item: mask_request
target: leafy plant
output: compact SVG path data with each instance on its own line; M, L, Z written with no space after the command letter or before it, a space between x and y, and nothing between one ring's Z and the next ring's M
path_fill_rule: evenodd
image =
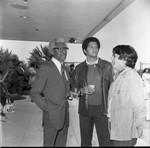
M48 46L44 46L44 48L41 44L40 47L40 48L36 46L35 50L34 48L32 52L30 52L31 56L29 58L29 63L37 63L35 64L39 65L45 62L46 61L50 60L52 57L53 56L49 53L48 48Z
M5 49L2 47L0 47L0 69L4 72L2 73L6 73L9 69L13 68L14 64L18 63L19 59L17 55L11 53L13 52L8 50L9 49Z

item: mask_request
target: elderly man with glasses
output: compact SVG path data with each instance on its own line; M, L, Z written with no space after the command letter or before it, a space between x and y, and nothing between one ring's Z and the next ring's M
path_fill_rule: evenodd
M65 40L62 38L56 38L50 42L49 47L49 53L53 55L52 59L42 65L41 66L37 73L35 81L33 82L30 94L32 100L36 103L39 108L43 110L43 146L52 146L50 147L59 146L66 146L69 122L69 105L67 99L69 95L69 74L66 67L64 66L64 62L66 58L68 49L69 49L66 44Z

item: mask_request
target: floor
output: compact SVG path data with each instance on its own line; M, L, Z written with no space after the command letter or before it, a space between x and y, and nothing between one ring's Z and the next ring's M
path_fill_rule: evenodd
M42 147L43 139L42 141L43 136L42 125L42 111L37 107L35 103L31 102L29 96L26 96L27 99L21 100L16 100L14 103L15 108L15 112L7 114L8 120L7 118L5 122L0 121L1 126L0 127L0 146L15 147L33 147L35 146ZM75 99L73 101L69 101L70 107L70 124L67 143L67 146L80 146L80 140L79 123L77 109L78 105L78 101L79 100ZM144 131L145 135L143 139L138 139L136 146L150 146L150 121L145 121L144 126ZM92 144L94 146L98 146L98 144L95 130L94 128L94 132Z

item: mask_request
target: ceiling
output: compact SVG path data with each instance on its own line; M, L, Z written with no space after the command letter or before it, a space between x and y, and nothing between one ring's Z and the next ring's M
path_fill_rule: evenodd
M64 37L68 42L75 43L81 43L83 39L89 36L93 36L95 34L108 23L123 10L131 4L135 0L0 0L0 40L12 40L35 41L48 42L56 37Z

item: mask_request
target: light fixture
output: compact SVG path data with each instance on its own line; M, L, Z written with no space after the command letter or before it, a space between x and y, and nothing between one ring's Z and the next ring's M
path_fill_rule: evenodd
M28 0L25 0L22 2L27 3L28 3Z
M26 19L31 18L29 16L23 15L19 17Z

